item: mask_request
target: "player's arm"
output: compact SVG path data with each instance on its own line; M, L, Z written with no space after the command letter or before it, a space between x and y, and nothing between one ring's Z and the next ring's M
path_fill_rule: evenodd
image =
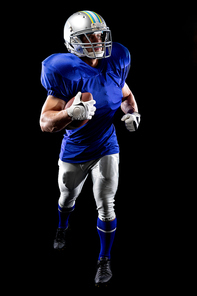
M57 132L65 128L72 120L72 119L68 114L66 110L64 110L66 103L66 102L61 99L55 97L51 95L49 95L46 100L42 108L40 119L40 126L42 131L45 132L49 132L54 133L52 132Z
M125 83L124 87L122 89L123 97L122 101L121 106L122 111L126 114L129 113L138 112L138 107L136 102L134 96L131 91L127 84Z
M136 131L139 125L140 121L140 115L138 112L138 107L136 102L134 96L126 83L122 89L123 97L121 105L121 108L122 110L125 114L122 118L121 120L125 122L125 125L127 129L131 132Z
M41 111L40 124L42 131L49 132L57 132L63 129L73 120L86 120L86 119L90 120L95 113L96 107L93 105L97 102L95 100L85 101L86 102L81 101L81 97L82 93L78 92L74 99L74 100L71 106L65 109L66 104L64 100L58 98L51 95L47 97L47 99Z

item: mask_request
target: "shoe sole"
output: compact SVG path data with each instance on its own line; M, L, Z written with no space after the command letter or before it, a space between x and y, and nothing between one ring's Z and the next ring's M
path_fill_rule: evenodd
M111 280L107 281L109 282L103 283L95 283L95 287L100 288L106 288L110 286L111 282Z
M52 248L58 252L64 252L66 250L66 246L62 248Z

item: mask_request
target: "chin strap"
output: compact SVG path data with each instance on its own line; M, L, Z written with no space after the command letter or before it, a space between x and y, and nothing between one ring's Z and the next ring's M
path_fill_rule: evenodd
M86 50L84 51L86 52L85 55L89 58L103 58L104 54L104 51L102 51L98 52L98 53L94 51L95 52L89 52Z

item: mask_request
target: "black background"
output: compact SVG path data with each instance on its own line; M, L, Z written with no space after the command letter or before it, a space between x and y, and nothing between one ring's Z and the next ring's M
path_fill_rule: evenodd
M29 284L29 289L36 288L46 292L55 287L65 293L67 288L82 289L92 288L99 249L99 241L96 229L97 212L92 192L91 179L88 179L76 204L76 209L70 220L72 231L72 240L65 254L56 254L52 247L58 220L57 213L57 203L59 196L57 180L58 168L57 164L63 132L52 134L42 133L39 126L40 111L46 98L46 92L40 83L41 63L46 57L54 53L65 52L63 37L63 26L68 17L73 13L80 10L92 10L102 15L112 32L113 41L120 42L130 50L132 63L127 82L135 96L141 115L141 123L138 131L130 134L120 120L123 114L121 110L117 111L114 123L116 127L120 148L120 178L116 201L116 210L118 226L112 253L112 266L114 278L112 287L118 287L132 292L137 289L139 293L143 291L163 291L175 281L174 272L180 265L178 259L180 250L177 244L182 227L182 223L177 212L177 206L183 202L177 194L175 173L179 168L180 163L177 157L180 130L187 137L180 116L196 98L196 71L197 67L196 28L197 17L193 6L182 4L174 5L164 2L154 3L140 2L124 3L92 2L78 5L73 2L54 1L50 5L47 1L37 6L30 2L27 7L17 7L21 12L17 14L13 22L13 49L9 58L14 70L15 84L13 105L18 112L11 137L17 136L17 142L10 147L14 164L14 194L20 196L18 201L17 220L20 226L15 229L17 245L16 256L20 264L24 264L23 274L18 282L19 289L25 279ZM16 222L12 220L12 225Z

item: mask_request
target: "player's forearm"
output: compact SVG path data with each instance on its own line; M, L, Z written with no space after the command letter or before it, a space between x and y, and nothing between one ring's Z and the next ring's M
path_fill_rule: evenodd
M44 112L41 116L40 121L40 125L43 132L51 132L49 133L57 132L65 128L72 120L70 116L68 114L66 110L61 110L63 111L50 111Z
M132 93L130 93L124 100L121 104L121 108L122 110L125 114L129 113L138 112L138 109L137 104L134 97Z

